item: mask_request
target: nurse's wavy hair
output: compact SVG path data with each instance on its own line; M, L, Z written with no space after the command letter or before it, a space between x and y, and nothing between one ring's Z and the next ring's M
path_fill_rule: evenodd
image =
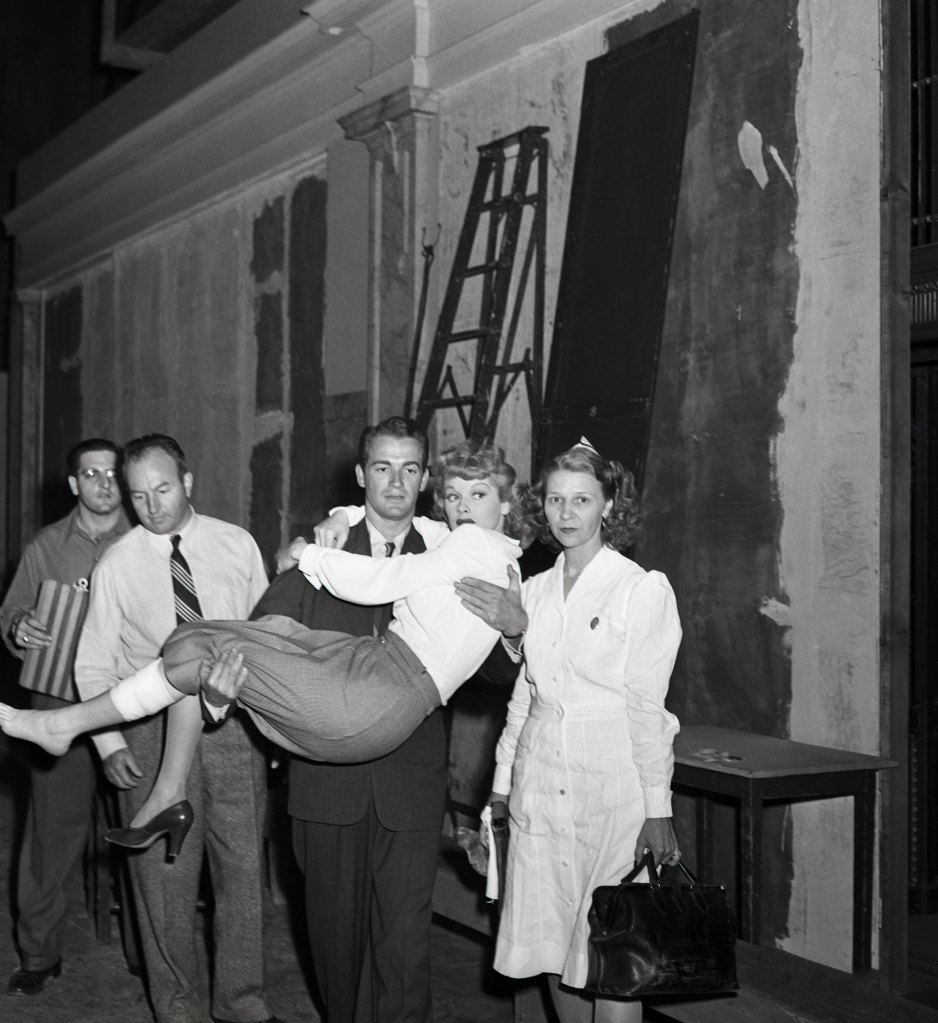
M510 509L505 518L504 530L506 535L520 542L526 548L536 536L534 522L539 513L540 503L529 484L518 481L515 469L505 459L504 449L494 445L467 440L443 453L433 468L431 476L434 517L445 521L443 497L446 481L453 478L468 480L491 480L497 488L499 499L510 504Z
M551 474L561 470L589 474L600 483L604 500L612 500L611 512L602 520L601 537L604 545L618 551L628 549L640 535L644 516L644 512L633 474L616 461L603 458L594 448L584 443L579 443L553 457L543 468L533 490L538 499L540 512L535 526L538 538L555 550L560 550L561 546L550 531L543 509L543 504L548 480Z

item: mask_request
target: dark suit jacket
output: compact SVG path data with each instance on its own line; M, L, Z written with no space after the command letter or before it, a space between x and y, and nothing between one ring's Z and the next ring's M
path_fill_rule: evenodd
M430 715L404 744L386 757L364 764L329 765L294 757L290 764L288 813L296 819L328 824L350 824L361 819L369 805L369 796L373 792L376 815L387 829L401 831L439 830L443 819L447 780L447 751L442 708ZM391 617L391 605L376 607L355 605L332 596L325 588L316 590L296 568L277 576L251 616L257 618L267 614L287 615L310 628L344 632L357 636L384 632ZM370 555L370 540L364 522L352 528L345 550ZM418 553L426 549L421 535L411 528L401 552Z

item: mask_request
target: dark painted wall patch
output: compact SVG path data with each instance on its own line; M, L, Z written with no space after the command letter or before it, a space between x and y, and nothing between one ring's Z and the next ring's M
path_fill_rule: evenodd
M46 524L66 514L75 501L63 481L66 472L65 455L81 438L82 422L81 368L82 294L80 286L56 295L45 306L43 428L42 451L41 512L42 524Z

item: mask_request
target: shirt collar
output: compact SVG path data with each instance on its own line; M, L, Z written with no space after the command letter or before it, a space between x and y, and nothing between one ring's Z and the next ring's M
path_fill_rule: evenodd
M373 525L366 517L365 522L368 533L372 553L379 551L383 554L385 545L388 541ZM412 526L408 526L408 528L394 538L393 542L395 546L395 554L400 553Z
M190 505L189 515L180 528L172 533L162 534L155 534L141 526L147 541L155 548L168 556L172 549L171 535L180 534L184 540L189 540L198 528L199 518L194 508Z
M67 533L67 539L77 535L94 543L98 543L126 533L130 528L130 523L122 506L119 510L118 519L111 529L95 538L88 534L81 525L79 517L79 507L77 503L68 516Z

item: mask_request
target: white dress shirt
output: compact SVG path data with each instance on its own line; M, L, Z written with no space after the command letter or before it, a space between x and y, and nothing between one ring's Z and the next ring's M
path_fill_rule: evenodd
M154 534L138 525L108 549L93 574L89 606L75 660L75 683L83 700L101 694L160 655L164 643L176 626L170 559L172 547L170 535ZM180 548L190 567L203 614L207 619L246 620L267 588L268 580L261 553L251 535L239 526L193 512L180 529ZM119 730L92 736L102 760L127 745Z

